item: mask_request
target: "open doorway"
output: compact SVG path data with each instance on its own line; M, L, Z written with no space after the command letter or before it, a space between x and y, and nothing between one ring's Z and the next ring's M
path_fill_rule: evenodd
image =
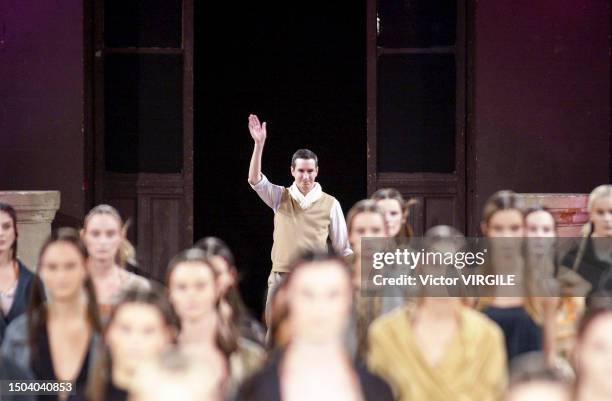
M247 303L256 313L261 312L267 277L271 268L270 253L272 243L273 213L247 184L248 167L253 145L247 127L247 115L255 113L268 123L268 138L263 158L263 172L276 184L290 186L292 179L289 172L291 154L298 148L311 148L320 158L319 181L325 191L337 197L345 213L357 201L366 196L366 59L365 47L366 9L364 0L337 0L333 2L263 2L238 4L230 2L198 2L195 11L195 200L195 238L214 235L226 240L234 252L242 275L241 287Z

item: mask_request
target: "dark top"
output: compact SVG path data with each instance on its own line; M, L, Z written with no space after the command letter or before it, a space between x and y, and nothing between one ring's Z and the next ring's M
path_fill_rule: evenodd
M280 387L279 368L280 362L282 358L282 351L271 356L269 362L260 372L256 374L242 386L235 401L281 401ZM356 363L354 368L361 386L363 395L365 401L393 401L393 395L391 389L387 383L377 376L369 372L363 365Z
M39 337L36 351L32 356L32 370L36 380L58 380L54 371L48 335L45 325ZM74 389L74 393L69 396L68 400L71 401L81 400L85 391L89 366L90 352L89 346L77 377L73 383ZM39 396L39 400L44 401L53 401L58 399L57 396L46 395L44 396Z
M15 380L19 381L24 380L30 380L34 379L30 376L11 361L0 356L0 380ZM2 401L33 401L36 397L32 395L13 395L9 393L5 393L1 395Z
M500 307L489 306L482 311L491 319L497 323L504 333L508 361L521 354L533 351L541 351L543 346L542 331L523 307L499 308Z
M105 395L105 401L127 401L128 397L128 393L125 391L116 387L115 386L112 382L112 380L111 379L107 385Z
M12 320L26 311L29 300L29 295L34 275L22 262L18 260L18 279L14 299L10 309L5 317L0 309L0 341L2 340L5 328Z
M593 244L593 237L588 237L584 252L576 270L579 275L591 284L591 288L590 293L600 290L612 291L612 265L605 261L600 260L595 252ZM576 261L579 245L569 251L564 257L561 264L571 269L574 265ZM611 240L602 238L601 241L609 241Z

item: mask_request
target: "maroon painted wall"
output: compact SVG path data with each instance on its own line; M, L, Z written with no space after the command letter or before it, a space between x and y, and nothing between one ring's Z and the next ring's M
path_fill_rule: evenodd
M496 0L474 2L474 34L471 112L468 157L471 161L469 179L470 221L474 223L486 198L495 190L509 188L522 192L585 192L610 178L610 117L609 2L605 0ZM85 177L83 120L84 102L83 2L79 0L1 0L0 5L0 189L59 189L62 193L61 222L78 223L86 205L83 183Z
M83 188L84 176L83 94L84 86L83 53L83 0L0 0L0 188L4 190L61 190L61 209L56 221L63 223L75 224L82 216L85 201Z
M519 192L589 192L594 186L610 181L610 11L609 0L496 0L475 2L475 44L473 51L474 90L472 131L474 148L467 151L474 168L472 187L472 225L478 219L483 204L488 196L498 189L512 189Z

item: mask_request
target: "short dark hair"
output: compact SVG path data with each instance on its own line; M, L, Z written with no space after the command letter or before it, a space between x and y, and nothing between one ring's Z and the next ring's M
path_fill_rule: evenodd
M301 159L313 159L315 162L315 166L318 167L318 158L316 154L310 150L308 149L298 149L293 155L292 157L291 166L295 168L296 161L298 158Z

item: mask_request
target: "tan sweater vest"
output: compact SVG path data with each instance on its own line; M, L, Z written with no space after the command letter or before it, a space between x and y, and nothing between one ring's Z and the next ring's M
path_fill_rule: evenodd
M292 262L302 252L312 249L326 249L330 223L330 214L335 198L323 192L321 197L308 208L304 210L300 207L299 203L292 198L287 188L284 188L279 207L274 217L274 223L273 244L271 256L273 265L272 272L288 272Z

